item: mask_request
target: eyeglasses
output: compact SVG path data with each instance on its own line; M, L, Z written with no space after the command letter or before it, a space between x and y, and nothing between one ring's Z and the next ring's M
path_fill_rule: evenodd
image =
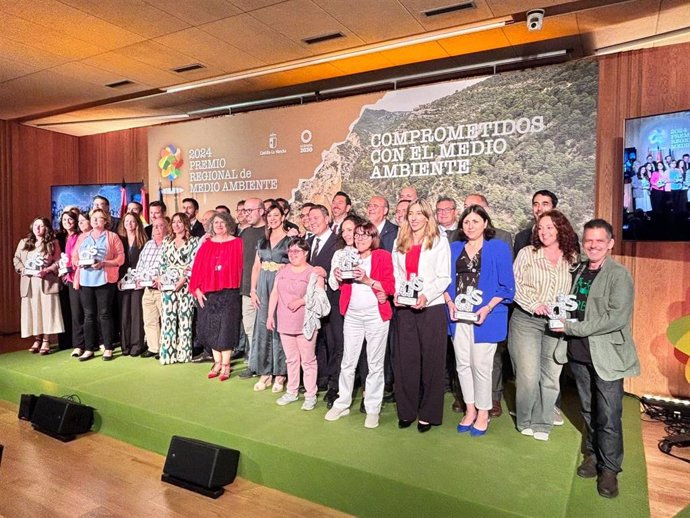
M449 213L456 210L456 208L437 208L435 212L438 214L444 214Z
M288 255L292 255L301 253L305 253L306 254L307 252L301 249L297 248L295 249L289 249L288 251Z
M256 210L260 210L262 208L258 207L256 208L244 208L239 211L239 212L246 213L250 213Z
M355 233L354 235L354 239L357 240L359 239L360 240L368 238L371 239L372 237L371 235L364 233Z

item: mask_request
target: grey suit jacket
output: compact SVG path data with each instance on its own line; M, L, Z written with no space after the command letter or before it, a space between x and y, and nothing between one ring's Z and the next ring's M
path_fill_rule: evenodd
M606 381L612 381L627 377L639 375L640 367L631 329L631 320L634 302L634 290L632 278L626 268L617 262L612 257L608 257L593 282L588 296L584 320L577 322L565 322L565 337L560 338L554 355L558 363L567 363L567 335L588 338L593 365L599 377ZM577 285L578 274L573 285L573 293Z

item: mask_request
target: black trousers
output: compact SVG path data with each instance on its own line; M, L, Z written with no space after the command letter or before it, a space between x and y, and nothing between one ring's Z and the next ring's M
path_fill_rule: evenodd
M142 301L144 290L140 289L138 290L126 290L117 292L118 303L120 312L120 341L123 354L133 354L138 355L144 351L144 329L143 322Z
M60 290L59 295L61 313L64 324L65 332L57 334L59 350L65 350L73 347L72 334L72 328L69 324L71 321L71 312L69 296L69 288L65 283Z
M418 310L402 307L397 308L396 328L393 351L397 410L399 419L409 421L418 419L436 425L441 424L443 413L444 383L447 342L447 322L445 305L441 304Z
M69 301L71 324L71 333L72 347L77 348L84 349L85 344L84 327L84 313L79 290L75 290L71 282L67 284Z
M340 297L340 290L330 293L329 300L331 304L331 312L329 316L326 332L328 386L328 390L333 393L338 393L339 377L343 355L344 347L344 337L343 333L344 317L340 313L339 305Z
M84 326L85 346L86 350L95 351L98 347L98 330L100 325L104 345L107 350L113 350L115 333L115 322L113 316L113 310L115 306L115 293L116 287L114 283L107 283L104 285L96 287L80 286L80 298L84 312Z

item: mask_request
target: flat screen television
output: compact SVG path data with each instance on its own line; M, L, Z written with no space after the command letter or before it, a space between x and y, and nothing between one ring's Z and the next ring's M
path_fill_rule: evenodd
M623 193L623 227L622 236L624 240L657 241L690 241L690 110L626 119L625 123L623 169L624 188Z

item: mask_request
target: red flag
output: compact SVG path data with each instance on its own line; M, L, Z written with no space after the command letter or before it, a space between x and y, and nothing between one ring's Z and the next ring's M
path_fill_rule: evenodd
M149 198L148 193L144 185L142 185L140 192L142 208L142 213L141 218L144 225L148 225L148 210Z
M127 195L126 185L123 179L120 190L121 198L121 203L120 208L119 217L122 218L125 216L128 204Z

